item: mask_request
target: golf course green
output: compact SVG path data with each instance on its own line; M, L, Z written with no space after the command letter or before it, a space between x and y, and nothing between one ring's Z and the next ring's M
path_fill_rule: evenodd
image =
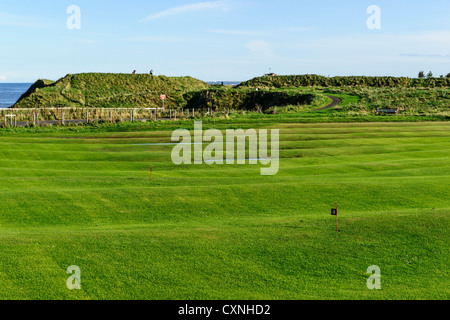
M284 123L259 125L255 121L255 128L280 129L280 169L276 176L260 176L261 165L176 165L172 163L171 129L118 132L78 132L64 131L4 133L0 138L0 299L359 299L450 299L450 124L446 122ZM66 285L68 277L67 268L74 264L81 269L81 290L69 290ZM377 265L381 271L381 290L369 290L367 267ZM335 203L339 204L339 233L335 229L335 218L329 214ZM239 129L239 122L229 125Z

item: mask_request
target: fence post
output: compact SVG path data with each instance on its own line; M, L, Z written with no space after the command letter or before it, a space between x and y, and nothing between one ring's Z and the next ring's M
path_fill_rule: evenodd
M90 112L86 111L86 122L89 123L89 113Z
M61 119L61 124L64 125L65 121L65 114L63 111L61 115L62 116Z

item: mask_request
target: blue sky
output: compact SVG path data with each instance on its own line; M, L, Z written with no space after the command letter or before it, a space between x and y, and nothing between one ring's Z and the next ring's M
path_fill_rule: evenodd
M450 73L450 1L442 0L417 1L413 0L310 0L251 0L247 1L233 0L182 0L170 1L114 0L68 1L2 0L0 4L0 82L32 82L40 78L57 79L69 73L92 72L131 72L148 73L152 68L156 74L172 76L192 76L206 81L223 80L246 80L272 71L279 74L364 75L416 76L419 70L432 71L436 75ZM69 5L77 5L81 11L81 29L69 29L66 23L70 15L66 12ZM366 24L370 16L366 9L371 5L377 5L381 11L381 29L369 29Z

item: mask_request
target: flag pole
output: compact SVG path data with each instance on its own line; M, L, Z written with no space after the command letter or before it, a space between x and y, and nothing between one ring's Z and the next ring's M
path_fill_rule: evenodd
M339 232L338 227L338 203L335 203L336 211L336 232Z

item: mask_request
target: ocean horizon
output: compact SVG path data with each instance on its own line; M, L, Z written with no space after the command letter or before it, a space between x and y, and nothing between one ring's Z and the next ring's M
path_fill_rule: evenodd
M0 83L0 108L8 108L15 104L17 101L21 96L23 94L29 89L32 84L33 83Z

